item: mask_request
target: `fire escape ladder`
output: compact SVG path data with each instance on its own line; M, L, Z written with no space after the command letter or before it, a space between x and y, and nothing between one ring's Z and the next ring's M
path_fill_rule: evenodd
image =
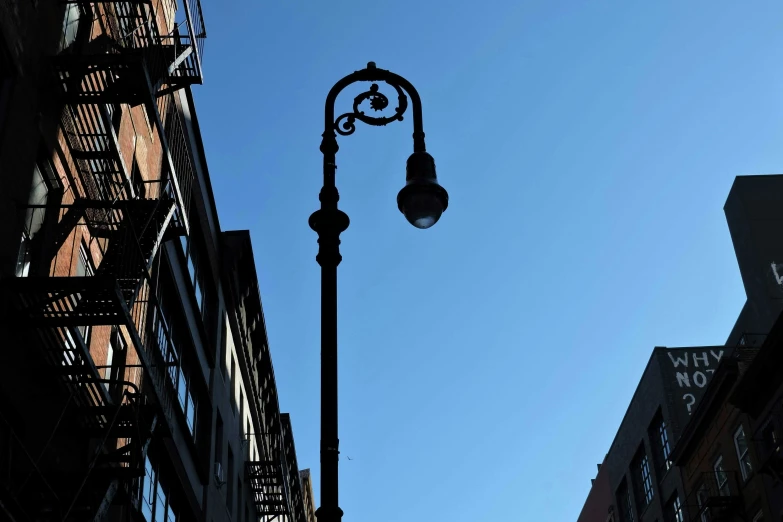
M94 104L80 103L66 106L63 115L63 129L70 152L78 171L80 186L77 186L79 197L89 200L112 201L135 198L135 191L130 176L130 170L120 150L118 139L109 110L105 104Z
M258 514L272 517L288 515L290 511L286 469L279 435L269 434L262 434L262 438L268 443L259 448L262 454L262 460L246 462L246 477L254 496L254 501Z
M162 35L158 23L161 18L150 0L130 1L105 0L94 3L81 1L83 14L91 22L97 20L104 33L94 37L77 52L74 48L68 48L54 59L55 72L67 103L127 103L133 106L143 103L148 96L155 97L190 85L203 83L201 62L206 34L200 0L184 0L174 13L173 26Z
M117 231L110 240L109 246L98 268L96 275L109 275L115 277L127 307L131 309L139 290L139 285L143 283L163 240L164 234L174 213L174 204L169 198L162 199L148 199L120 202L122 218Z
M744 514L740 485L737 472L728 470L701 473L701 478L685 500L685 505L690 514L690 520L709 520L714 521L733 520L737 517L743 518Z
M116 403L104 403L80 408L79 414L85 435L94 441L94 453L87 468L79 479L77 488L62 520L69 520L69 515L73 515L73 520L83 520L86 515L89 520L101 520L119 493L132 494L132 485L144 475L144 462L147 449L157 423L157 416L154 408L144 403L143 397L134 384L126 381L100 380L91 382L107 387L118 384L124 387L123 397Z

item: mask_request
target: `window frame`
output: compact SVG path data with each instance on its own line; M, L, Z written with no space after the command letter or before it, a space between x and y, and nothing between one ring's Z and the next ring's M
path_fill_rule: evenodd
M718 491L721 496L730 496L730 489L728 475L723 465L723 456L719 454L713 463L713 471L715 478Z
M666 422L661 415L658 427L658 438L664 460L664 467L667 472L672 467L671 455L671 448L670 446Z
M711 518L709 508L704 506L709 497L709 493L708 489L707 484L702 482L699 486L696 491L696 495L697 503L700 513L699 517L700 517L701 522L710 522Z
M747 481L750 477L752 475L753 469L750 457L750 449L744 429L744 425L740 424L733 433L733 441L743 481ZM740 451L740 447L739 440L742 439L744 447L744 451Z
M197 307L201 315L203 320L206 313L206 305L207 298L206 293L206 287L203 280L202 273L203 269L200 260L201 255L197 247L194 249L193 240L190 235L182 235L180 238L180 246L184 255L185 261L185 267L188 274L193 289Z
M639 469L643 491L642 489L643 496L644 494L645 507L651 503L654 497L654 492L652 476L648 457L645 451L642 456L639 462Z
M168 372L169 379L185 419L188 430L194 442L196 441L197 429L198 401L195 396L193 378L190 367L183 363L187 358L184 354L188 342L187 338L179 338L178 333L179 329L175 327L175 312L167 307L168 300L162 292L158 297L158 301L154 326L159 344L168 338L168 345L164 350L160 345L158 348L162 358L169 365ZM160 330L162 327L166 332Z
M684 515L682 506L681 502L677 493L675 493L674 497L671 502L672 511L673 517L673 522L684 522Z
M635 522L635 513L633 501L632 485L628 484L628 478L626 475L622 480L616 494L618 505L618 517L621 522Z
M95 273L95 267L93 263L90 249L83 237L79 242L79 246L77 256L76 268L74 276L79 277L93 277ZM82 337L85 346L89 349L90 345L92 329L90 325L84 325L75 327ZM84 274L79 274L79 266L83 266Z
M176 522L179 518L177 515L177 509L172 505L171 498L171 493L165 485L161 483L159 468L147 455L145 461L145 473L142 479L142 483L139 489L141 513L143 518L149 522ZM163 503L163 507L162 511L158 511L160 506L158 502L162 499Z

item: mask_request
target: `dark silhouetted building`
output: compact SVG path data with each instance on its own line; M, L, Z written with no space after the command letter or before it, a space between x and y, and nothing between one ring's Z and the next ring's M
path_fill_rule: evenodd
M783 244L779 231L783 229L783 175L768 176L742 176L736 178L724 208L747 297L746 302L724 346L699 348L655 349L593 486L580 519L598 520L600 510L595 506L606 502L599 479L605 470L612 494L611 505L606 508L609 520L628 522L682 521L695 512L701 516L696 499L698 489L710 474L715 477L715 445L731 447L741 424L748 448L750 463L755 459L755 439L767 440L764 452L765 474L774 475L780 430L774 420L779 410L782 376L772 366L774 348L767 336L783 310ZM740 370L763 345L764 363L754 363L749 366L758 378L738 381ZM742 492L744 516L756 517L754 506L762 496ZM767 498L780 498L780 494L767 479L758 479L749 487L768 490ZM688 469L675 467L670 456L677 444L679 461ZM726 464L733 458L738 462L732 471L741 473L739 460L745 456L724 457ZM778 517L781 507L774 501L767 511ZM735 408L727 399L732 393L743 406ZM692 422L692 415L699 409L698 420ZM713 426L716 418L726 426ZM713 374L720 376L712 385Z
M683 487L679 473L672 467L671 454L675 444L722 359L732 353L730 347L655 348L643 373L642 377L601 468L606 471L613 502L611 509L615 521L627 522L664 520L667 511L679 508L683 501Z
M743 379L743 373L759 349L738 347L733 356L723 361L706 393L700 402L674 451L673 459L683 478L684 492L684 507L688 520L732 520L761 521L770 512L765 492L764 475L756 472L757 457L754 453L753 428L748 416L729 401L730 394L739 381Z
M596 478L591 480L591 488L587 498L578 518L576 522L606 522L611 514L611 507L613 503L612 496L612 492L608 475L607 469L599 463Z

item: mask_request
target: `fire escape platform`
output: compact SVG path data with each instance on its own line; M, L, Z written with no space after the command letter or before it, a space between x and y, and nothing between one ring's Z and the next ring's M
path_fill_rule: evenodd
M56 57L53 61L55 73L61 85L65 103L125 103L135 106L145 102L149 94L143 55L140 51L126 51L121 53L92 54L84 55L63 55Z
M271 516L288 514L288 503L285 492L282 469L282 462L268 461L247 461L246 466L246 476L251 489L253 491L256 508L259 514Z
M23 320L37 327L85 326L129 324L131 319L119 285L116 278L111 276L90 276L88 277L39 277L9 278L3 282L4 290L9 294L11 302Z

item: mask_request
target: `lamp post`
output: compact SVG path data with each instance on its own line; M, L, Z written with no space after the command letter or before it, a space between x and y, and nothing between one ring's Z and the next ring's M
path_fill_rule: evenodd
M357 120L373 126L383 126L397 120L401 121L408 106L408 95L412 103L414 152L407 160L406 183L397 196L398 208L415 228L426 229L435 224L448 206L448 194L437 182L434 160L426 151L423 128L420 97L414 87L405 79L370 62L366 68L350 74L337 82L327 95L325 107L325 126L320 150L323 154L323 186L318 197L322 207L310 216L309 225L318 235L319 250L316 259L321 268L321 504L316 512L319 522L340 522L343 513L338 504L338 460L339 456L337 370L337 268L342 259L339 251L340 235L349 225L349 217L338 209L339 196L335 182L337 144L336 133L345 136L354 133ZM369 89L354 98L352 111L334 118L334 107L337 97L343 89L356 82L384 82L395 89L399 104L390 116L368 116L361 108L365 101L373 111L382 111L388 107L389 99L380 91L377 83L373 83Z

